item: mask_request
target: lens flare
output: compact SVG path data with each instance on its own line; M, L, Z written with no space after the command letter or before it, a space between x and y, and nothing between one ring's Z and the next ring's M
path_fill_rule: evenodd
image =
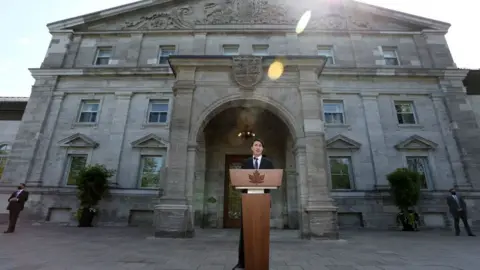
M271 80L275 80L279 79L282 75L284 70L284 66L282 62L278 60L275 60L270 66L268 72L268 76Z
M299 34L303 32L307 26L311 17L311 12L312 11L308 10L302 16L298 22L296 28L296 33Z

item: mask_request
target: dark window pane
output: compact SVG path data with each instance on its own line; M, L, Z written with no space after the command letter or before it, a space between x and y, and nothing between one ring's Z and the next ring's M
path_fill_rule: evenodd
M350 178L348 175L333 175L331 176L332 180L332 189L351 189Z

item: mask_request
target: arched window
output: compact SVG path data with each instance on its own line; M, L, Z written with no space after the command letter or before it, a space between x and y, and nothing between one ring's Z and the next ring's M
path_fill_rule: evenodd
M7 159L11 149L11 146L7 144L0 144L0 179L1 177L7 161Z

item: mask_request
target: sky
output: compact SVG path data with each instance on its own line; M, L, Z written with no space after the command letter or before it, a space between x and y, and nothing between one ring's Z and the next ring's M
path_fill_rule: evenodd
M3 40L0 44L0 96L16 96L29 97L34 80L30 74L28 68L38 68L44 59L51 37L46 26L47 23L65 19L133 2L135 0L88 0L76 1L54 0L25 0L21 1L2 1L3 8L0 12L0 31ZM480 36L474 26L480 26L480 20L477 5L474 0L386 0L360 0L363 2L416 15L446 22L452 25L446 37L456 64L459 68L480 69L480 57L477 53L480 46Z

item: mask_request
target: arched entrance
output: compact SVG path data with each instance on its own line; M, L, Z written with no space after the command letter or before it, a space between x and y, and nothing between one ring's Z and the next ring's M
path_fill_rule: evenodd
M254 137L246 138L238 135L243 131L250 131L255 133L255 137L260 138L265 142L265 153L274 163L275 167L285 169L284 179L280 189L272 191L271 227L281 229L285 228L298 229L299 225L299 210L296 164L293 150L297 137L297 130L288 114L284 114L281 108L263 101L254 99L238 99L223 103L210 111L203 122L198 124L198 130L195 137L197 146L195 178L190 191L195 217L194 223L195 227L210 228L235 228L240 226L240 193L231 187L228 177L228 169L240 166L242 160L249 157L251 143Z

